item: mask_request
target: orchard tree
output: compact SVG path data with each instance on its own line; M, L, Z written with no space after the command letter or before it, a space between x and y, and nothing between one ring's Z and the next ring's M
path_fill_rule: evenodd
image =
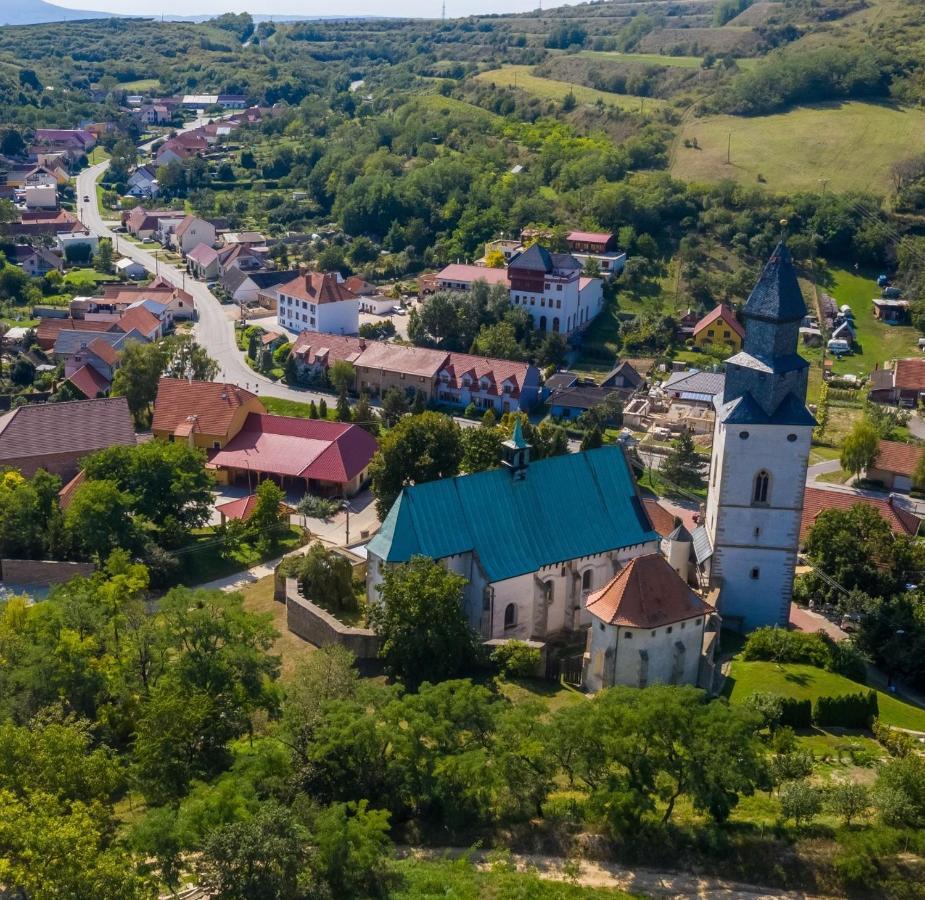
M124 396L137 423L146 423L150 416L151 407L156 397L159 380L164 370L166 360L162 346L156 343L143 344L139 342L131 341L126 343L121 353L119 366L113 379L112 392L113 396Z
M840 462L842 468L856 477L864 470L870 467L877 457L880 437L875 427L865 418L855 423L851 431L846 437L842 446Z
M435 412L425 412L419 415L403 418L382 438L379 449L370 466L370 474L379 517L383 520L404 487L458 475L463 453L460 427L449 417Z

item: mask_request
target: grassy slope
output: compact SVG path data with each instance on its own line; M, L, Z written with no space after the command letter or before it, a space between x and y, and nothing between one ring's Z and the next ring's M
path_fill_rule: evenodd
M666 104L664 100L612 93L582 86L540 77L532 74L532 66L524 65L506 65L501 68L487 71L475 76L480 80L506 87L515 87L545 99L562 100L571 90L579 103L594 105L600 98L605 104L639 112L645 107L652 109Z
M831 284L821 286L823 290L835 298L839 305L846 304L852 307L857 325L857 336L862 352L853 354L835 362L834 371L838 374L848 374L868 375L873 369L875 364L898 357L920 355L916 345L920 333L911 326L891 326L874 319L871 300L881 293L871 272L855 272L843 269L834 269L829 272Z
M867 688L840 675L808 665L792 664L781 665L771 662L734 660L725 689L731 703L739 703L755 691L766 691L794 698L814 700L823 695L834 696L854 693ZM882 692L877 692L881 720L887 724L915 730L925 731L925 710L914 707Z
M695 56L675 56L658 54L636 53L626 53L615 51L597 51L590 50L578 52L577 56L586 58L608 60L623 63L636 63L640 64L679 68L700 69L704 58ZM758 59L742 58L735 61L740 69L752 69L759 61Z
M914 155L914 149L925 141L925 113L918 110L869 103L849 102L799 107L782 114L749 118L728 116L713 116L692 120L684 126L679 147L672 165L672 174L685 180L708 181L731 178L749 185L758 185L758 175L763 176L769 189L780 192L799 190L820 190L820 179L828 179L828 188L837 191L857 190L886 194L889 190L890 165ZM683 139L697 139L699 149L683 147ZM727 140L731 131L731 165L726 164Z

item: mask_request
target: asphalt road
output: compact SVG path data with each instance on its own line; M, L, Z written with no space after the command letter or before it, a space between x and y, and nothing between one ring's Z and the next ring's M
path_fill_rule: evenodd
M234 321L226 315L225 308L204 284L190 277L180 268L156 259L153 253L136 245L111 229L103 218L98 202L96 183L109 164L106 160L82 171L77 177L77 199L81 221L95 235L112 239L116 256L126 256L141 264L152 274L156 273L174 285L182 287L193 296L199 317L194 326L194 333L197 340L219 364L221 370L220 379L263 395L304 402L321 399L331 400L330 395L293 388L264 377L247 366L234 338ZM183 130L191 130L201 123L195 122Z

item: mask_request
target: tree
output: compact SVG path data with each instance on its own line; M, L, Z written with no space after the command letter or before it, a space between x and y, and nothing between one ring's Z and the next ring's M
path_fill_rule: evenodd
M261 547L270 548L277 544L288 521L288 513L284 504L285 495L279 486L270 479L263 479L256 488L256 500L253 512L247 522L247 531Z
M382 394L382 415L385 423L388 428L394 427L399 421L409 410L409 404L407 396L404 392L397 388L389 388Z
M919 458L913 471L912 480L913 485L917 490L921 490L925 489L925 452Z
M162 372L163 376L175 379L209 381L215 379L219 372L219 364L209 356L205 348L196 342L190 333L170 335L162 344L162 350L165 359Z
M355 802L333 804L317 814L311 826L314 848L310 867L319 880L323 882L334 897L361 897L381 895L388 876L386 864L392 848L389 832L389 812L370 808L366 799Z
M856 422L850 433L846 437L843 444L840 459L841 467L846 471L858 477L862 471L871 466L876 458L879 447L879 436L873 425L867 419Z
M580 446L580 450L584 451L598 448L603 446L603 436L599 427L596 425L584 433Z
M29 359L21 355L17 356L10 369L10 380L19 387L27 387L31 385L35 379L36 367Z
M97 269L101 272L108 273L112 272L113 260L113 249L112 242L108 239L100 239L98 246L96 264Z
M486 254L485 261L486 267L493 268L506 268L506 259L503 252L500 250L491 250Z
M345 396L353 386L356 380L356 370L352 363L346 360L338 359L328 368L328 378L336 393L341 396Z
M468 623L463 606L463 591L467 582L462 576L448 571L436 562L424 557L414 557L409 563L386 568L379 599L370 609L370 620L380 639L380 655L389 674L402 680L413 689L425 681L439 681L455 677L468 670L477 659L478 647L477 636Z
M470 350L471 353L500 359L518 360L522 359L524 354L518 341L512 324L506 320L492 325L483 325L475 339Z
M198 872L203 886L226 900L276 900L283 897L296 899L305 896L299 877L307 861L308 834L298 824L292 812L287 808L271 802L262 806L252 818L220 827L210 834L204 845Z
M110 481L130 498L132 511L137 516L143 516L166 541L166 545L177 545L191 529L203 526L208 522L213 504L212 491L213 482L205 467L205 453L182 442L150 441L132 446L114 446L93 454L84 460L84 471L88 481Z
M784 821L792 818L797 827L815 817L822 810L822 794L820 790L812 785L808 781L800 779L785 782L780 788L779 797L781 808L781 815Z
M840 817L846 826L850 826L853 820L865 814L870 806L870 796L868 788L862 784L842 779L832 783L825 795L825 805L834 814Z
M103 560L117 547L131 548L137 545L137 537L131 516L132 498L120 489L116 482L109 480L91 480L83 483L77 488L65 513L64 525L68 541L77 554L85 558Z
M328 418L328 406L326 401L324 398L320 398L318 405L318 417L323 420Z
M434 412L425 412L419 415L403 418L382 438L379 449L372 462L369 470L380 519L384 519L403 487L458 475L463 453L460 428L450 417Z
M304 596L328 610L354 610L358 607L353 585L353 571L349 560L341 554L329 550L319 543L314 543L304 556L295 558L289 570L299 581Z
M537 351L537 364L544 367L549 366L554 366L558 368L565 364L567 353L567 346L564 338L560 334L552 333L545 335Z
M478 472L497 467L500 463L502 449L503 437L500 429L495 427L487 427L483 425L476 428L467 428L462 431L463 454L460 467L466 472L471 473Z
M379 418L377 413L373 409L369 401L368 392L362 391L359 398L352 411L352 422L375 436L379 434Z
M918 829L925 827L925 760L914 754L909 754L903 757L890 760L880 770L873 791L875 802L885 825Z
M139 342L131 341L126 343L122 349L118 368L113 379L112 392L113 396L125 396L135 421L140 423L146 422L157 393L158 383L166 362L162 346L156 343L143 344Z
M9 470L0 473L0 551L4 556L14 558L41 558L46 540L40 497L34 486L17 471Z
M662 464L661 472L667 480L683 488L699 487L702 483L702 477L700 473L701 461L696 451L692 436L686 429L672 443L672 449Z

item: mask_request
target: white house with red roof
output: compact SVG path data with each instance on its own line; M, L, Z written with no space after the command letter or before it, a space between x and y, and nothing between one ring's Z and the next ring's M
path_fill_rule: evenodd
M307 330L337 334L356 334L359 326L359 308L360 298L346 286L338 273L325 273L305 271L277 288L277 316L280 327L299 333Z
M587 596L585 606L591 617L584 663L582 683L591 692L618 685L642 688L654 684L689 684L709 687L712 682L714 645L717 629L711 619L716 611L691 588L661 554L635 556L603 587Z

